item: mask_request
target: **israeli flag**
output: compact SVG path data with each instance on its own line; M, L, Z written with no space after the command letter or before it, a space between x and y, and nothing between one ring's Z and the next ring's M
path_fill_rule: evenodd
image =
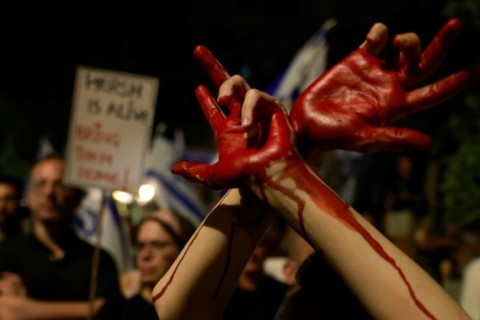
M75 216L74 227L79 237L95 246L100 236L99 246L107 251L112 257L116 263L118 272L123 272L133 269L134 265L134 256L128 229L128 225L121 215L118 209L115 201L110 193L107 194L102 190L98 188L90 188L78 209Z
M199 191L193 183L180 176L176 175L171 172L171 166L176 162L182 160L204 162L209 163L214 155L210 152L206 150L193 150L187 151L185 147L183 133L179 128L175 131L173 140L166 137L160 128L154 136L149 156L147 157L146 176L148 183L153 184L156 190L155 196L157 203L173 210L181 214L194 223L194 225L199 225L204 218L208 209L205 202L200 196Z
M327 70L327 58L328 50L327 35L332 28L336 25L336 21L332 18L323 23L319 30L308 40L296 54L287 68L274 82L266 91L271 95L279 99L282 104L289 110L298 96L303 91L321 75Z

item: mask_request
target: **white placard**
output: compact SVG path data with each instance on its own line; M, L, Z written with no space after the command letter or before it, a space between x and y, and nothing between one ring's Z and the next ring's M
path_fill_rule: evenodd
M158 87L158 78L149 77L107 70L84 67L77 68L67 148L67 165L65 179L65 183L82 187L97 187L108 190L122 190L132 192L136 191L144 176L144 171L146 152L149 145L155 109Z

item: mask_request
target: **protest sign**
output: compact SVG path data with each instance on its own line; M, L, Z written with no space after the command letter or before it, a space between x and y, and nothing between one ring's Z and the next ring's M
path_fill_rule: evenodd
M68 141L67 146L67 165L65 183L82 187L97 187L107 190L120 190L135 192L144 177L145 156L149 145L155 109L158 86L158 79L150 77L100 69L91 68L80 66L77 70Z

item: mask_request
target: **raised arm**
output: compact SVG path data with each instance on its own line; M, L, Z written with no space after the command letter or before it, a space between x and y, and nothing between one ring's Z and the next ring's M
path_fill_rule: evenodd
M203 111L215 132L219 151L219 161L212 165L181 162L173 166L173 171L189 179L215 187L230 187L247 186L261 199L277 210L288 223L318 250L322 252L327 260L374 318L385 319L469 319L456 302L421 268L373 227L325 184L299 154L295 145L295 136L285 111L274 98L256 90L248 90L240 113L235 110L225 117L204 88L200 88L197 92ZM198 287L212 279L199 278Z
M154 291L155 304L161 319L197 318L202 314L205 319L220 318L242 268L269 224L273 213L262 213L261 207L250 200L242 199L238 189L230 191L210 213L165 277L161 279ZM256 185L257 174L265 176L263 172L270 155L279 149L275 142L265 149L265 156L260 156L250 149L247 153L222 153L226 151L240 150L264 139L255 140L256 132L266 132L264 126L268 127L268 121L260 126L241 127L240 104L248 105L242 117L247 124L263 112L258 112L251 101L256 101L268 110L274 110L271 99L254 90L251 95L249 85L239 77L231 77L216 58L202 45L195 49L195 55L217 87L227 82L220 90L218 102L229 109L230 114L227 118L211 98L205 88L197 89L197 96L207 117L215 131L220 153L220 161L212 166L200 164L178 164L175 170L188 178L205 183L213 187L230 187L248 184L265 200L267 194L279 195L287 202L274 205L283 210L285 218L307 239L321 249L325 238L317 239L316 215L310 212L320 210L309 201L305 201L288 187L273 183L268 186ZM371 151L388 149L389 144L374 134L361 136L349 130L351 115L367 123L371 114L359 114L355 112L358 102L347 95L338 95L337 87L331 84L327 86L311 86L296 106L296 115L290 113L290 118L294 121L296 132L303 146L302 154L306 156L335 148L344 148L359 151ZM443 298L438 301L447 300L446 308L456 314L457 307L428 276L369 225L344 203L321 182L302 160L302 170L314 176L300 182L319 184L321 192L317 200L324 208L332 206L324 216L331 216L329 221L344 222L345 231L362 237L364 250L369 250L375 257L388 266L385 277L393 276L401 283L395 285L399 291L404 290L415 310L429 318L430 312L416 292L418 284L427 283ZM381 65L375 57L386 42L386 27L378 23L372 29L360 49L372 58L366 62ZM404 38L397 47L410 57L415 50L420 50L419 39L413 34L399 35ZM332 265L343 273L354 274L343 261L352 251L344 248L345 254L333 259ZM390 138L390 149L412 146L404 142L404 134ZM331 109L322 110L324 101L331 101L344 107L341 113ZM443 55L430 54L429 72L433 72ZM381 99L386 110L395 109L398 101ZM448 30L457 30L454 24L436 38L451 41ZM365 283L356 278L347 283L356 286L359 291ZM458 90L469 82L457 78L453 85ZM405 271L397 265L397 254L400 260L406 259ZM322 118L317 129L308 121ZM299 119L305 120L305 132L300 132ZM366 306L378 303L368 295ZM411 272L415 280L413 285L405 276ZM336 130L335 140L328 135L329 129ZM358 87L357 96L364 90L369 93L364 87ZM324 236L330 234L332 230L320 231ZM348 241L340 241L339 246L348 245ZM474 77L474 73L468 73L468 81ZM319 95L323 98L319 103L315 100ZM310 120L305 113L313 113ZM337 124L334 128L330 127L331 122ZM314 161L315 157L309 157L308 161ZM252 137L243 141L245 135ZM302 174L295 179L304 179ZM356 292L361 297L366 293ZM370 79L359 77L359 81ZM287 144L287 149L295 147ZM421 111L420 103L416 110ZM417 272L421 280L417 281ZM395 255L390 256L390 249ZM280 145L287 143L286 139Z
M167 273L158 283L153 292L153 299L160 319L220 319L236 285L240 274L255 248L273 219L274 215L252 192L246 189L240 190L235 188L230 190L213 210L208 215ZM242 128L240 115L241 105L231 99L221 91L220 95L226 97L225 104L229 106L230 117L225 117L205 87L199 87L196 92L203 111L215 131L216 140L224 149L231 150L235 149L240 145L246 146L249 142L245 138L246 131ZM218 153L222 160L217 165L224 167L217 170L211 170L208 165L198 164L191 173L192 176L210 176L209 181L202 180L216 188L233 187L238 174L246 164L236 161L233 154L222 152ZM232 77L222 87L224 91L231 92L244 89L238 86L239 77ZM231 179L227 184L223 180L224 172L232 172ZM226 167L226 163L230 163L232 170ZM218 178L213 176L220 172ZM239 181L238 186L244 186Z
M245 265L274 217L272 211L266 210L266 206L260 204L254 195L247 195L248 191L244 190L241 196L239 189L231 189L207 216L183 250L170 269L158 283L153 291L153 300L160 319L221 319L224 311L237 284L238 279Z
M463 69L433 83L415 88L435 72L460 34L462 26L460 20L455 18L447 21L423 52L420 39L415 33L396 34L392 43L397 53L397 57L389 57L388 61L377 58L388 40L388 28L382 23L374 23L363 44L317 79L301 94L292 107L289 115L296 134L301 154L311 163L316 161L321 154L332 149L340 149L363 152L399 150L428 148L431 144L431 139L420 131L392 126L394 122L408 115L426 110L443 102L455 95L480 76L480 65L467 66ZM195 50L195 56L218 88L229 77L228 73L208 49L199 45Z
M420 40L414 32L397 35L393 38L393 45L398 55L390 61L383 60L377 57L388 40L388 31L385 25L379 23L375 24L367 35L365 42L357 49L322 75L301 94L292 107L290 117L298 139L301 151L310 158L324 151L337 148L362 152L412 149L410 148L425 149L431 145L431 139L421 132L407 128L391 126L395 121L408 115L422 111L437 105L453 96L480 76L480 65L468 66L435 82L419 87L413 87L420 84L433 74L454 44L461 30L461 20L451 19L440 30L423 52Z

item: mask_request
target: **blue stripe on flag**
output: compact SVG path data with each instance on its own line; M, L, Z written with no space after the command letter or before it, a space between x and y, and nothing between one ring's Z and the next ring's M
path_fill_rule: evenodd
M295 101L302 92L325 71L327 65L326 61L328 49L327 36L328 32L334 27L336 23L334 19L329 19L323 23L321 27L315 33L300 49L295 55L289 64L267 89L267 93L274 96L282 102L289 111Z
M115 223L119 228L121 231L121 224L122 226L121 218L116 205L115 201L111 195L108 195L106 201L106 205L108 208L110 213L113 218Z
M194 216L201 220L203 220L205 213L191 202L190 199L176 189L172 183L166 179L159 173L153 170L146 170L146 177L153 177L157 179L166 189L168 191L190 210L190 212L194 214Z
M78 214L74 215L74 225L77 231L81 233L82 237L89 239L96 235L97 231L97 213L94 209L90 208L83 208L82 215Z

